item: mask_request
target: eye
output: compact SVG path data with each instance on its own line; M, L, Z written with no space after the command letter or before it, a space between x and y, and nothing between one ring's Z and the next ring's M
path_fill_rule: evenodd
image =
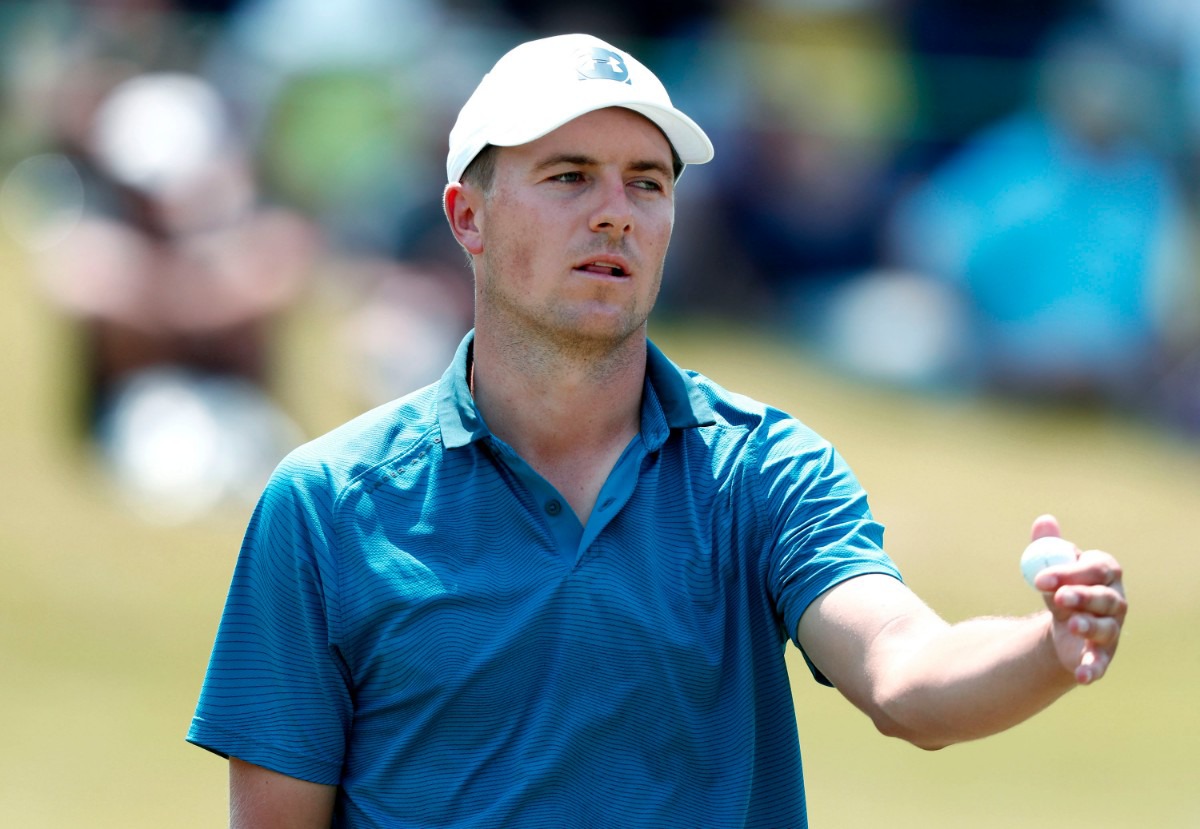
M576 183L583 180L583 174L578 171L570 171L556 174L550 177L551 180L564 183Z
M662 183L654 179L637 179L630 183L636 188L651 192L659 192L665 189Z

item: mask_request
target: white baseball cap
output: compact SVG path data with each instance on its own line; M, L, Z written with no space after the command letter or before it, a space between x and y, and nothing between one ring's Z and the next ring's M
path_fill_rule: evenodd
M609 107L624 107L639 113L655 123L664 133L683 164L701 164L713 159L713 146L705 133L693 120L673 106L664 85L647 67L626 53L588 34L558 35L523 43L505 54L485 76L461 110L448 138L447 181L457 182L476 155L488 145L515 146L534 141L583 114Z

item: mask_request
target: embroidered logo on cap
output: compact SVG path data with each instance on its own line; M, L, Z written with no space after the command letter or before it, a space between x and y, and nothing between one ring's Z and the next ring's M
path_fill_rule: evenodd
M619 54L610 50L599 47L595 47L587 51L579 51L577 67L580 80L589 79L605 79L632 84L625 62Z

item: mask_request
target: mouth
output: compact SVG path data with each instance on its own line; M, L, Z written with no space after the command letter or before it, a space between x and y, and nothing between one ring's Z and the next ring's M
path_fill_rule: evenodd
M614 277L628 277L630 273L624 263L611 259L597 259L578 265L575 269L583 272L601 276Z

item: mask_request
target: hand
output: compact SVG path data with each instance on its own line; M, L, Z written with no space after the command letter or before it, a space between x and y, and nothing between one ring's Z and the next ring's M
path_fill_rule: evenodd
M1077 550L1077 560L1073 563L1046 568L1035 578L1035 586L1039 589L1052 616L1052 638L1058 658L1065 669L1072 672L1078 684L1091 684L1105 674L1117 647L1127 610L1127 603L1122 582L1122 568L1114 557L1100 550ZM1033 522L1031 539L1061 535L1057 518L1044 514Z

